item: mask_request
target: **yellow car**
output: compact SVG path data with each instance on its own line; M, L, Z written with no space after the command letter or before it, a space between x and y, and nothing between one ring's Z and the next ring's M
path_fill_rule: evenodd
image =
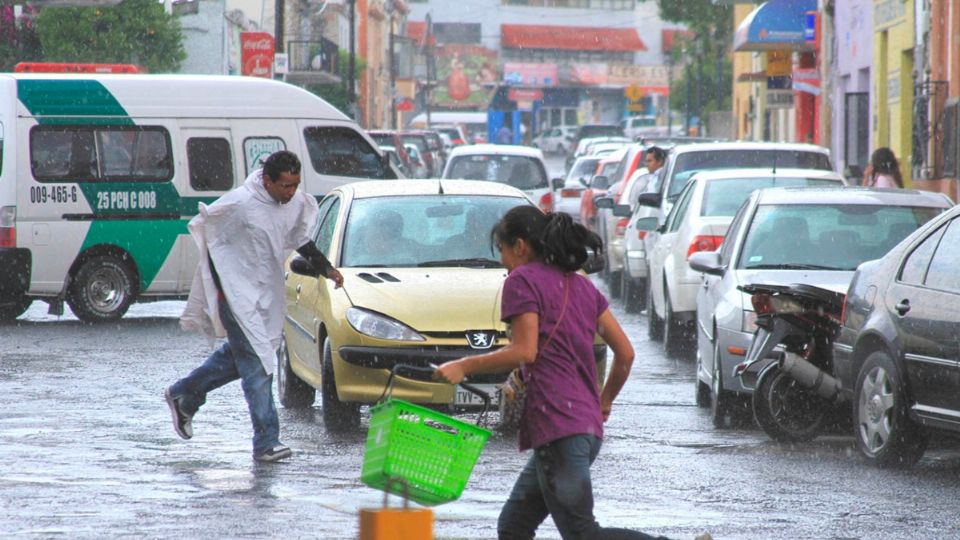
M507 342L506 325L500 321L499 294L506 275L490 235L491 228L511 207L533 204L521 190L491 182L455 180L406 180L394 182L358 182L334 189L321 202L314 243L344 275L344 287L335 290L331 281L316 277L316 270L296 254L289 260L286 281L287 314L283 342L278 351L277 383L280 402L286 408L310 407L315 400L315 389L320 389L323 415L327 429L345 429L359 425L361 404L373 404L382 396L391 368L398 363L428 366L503 346ZM392 396L417 403L469 407L480 405L476 398L456 386L400 377L395 382ZM471 377L471 382L494 392L506 374ZM604 359L606 346L595 348Z

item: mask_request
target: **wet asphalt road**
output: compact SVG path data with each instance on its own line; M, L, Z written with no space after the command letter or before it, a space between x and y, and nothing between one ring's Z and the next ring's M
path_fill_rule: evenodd
M203 361L209 350L203 338L179 331L177 319L182 302L137 305L119 324L84 326L69 314L61 318L47 316L45 304L36 302L21 320L0 328L0 538L357 538L359 509L381 505L383 495L359 483L365 430L349 435L327 434L318 407L304 413L280 409L283 440L297 452L291 461L269 465L255 464L250 455L250 427L239 384L231 384L212 394L194 421L195 439L184 442L174 435L161 393L164 387ZM637 528L675 538L688 538L707 530L717 538L956 538L960 527L957 487L960 476L960 444L935 444L918 466L908 471L877 470L865 464L853 448L852 439L838 434L795 446L775 444L753 427L714 431L706 411L694 406L694 362L666 357L658 344L646 340L646 316L623 314L613 305L638 351L633 373L616 404L601 454L593 469L598 518L602 524ZM437 538L494 538L497 512L526 456L517 453L512 437L494 437L487 445L461 500L434 508ZM549 519L539 537L558 538Z

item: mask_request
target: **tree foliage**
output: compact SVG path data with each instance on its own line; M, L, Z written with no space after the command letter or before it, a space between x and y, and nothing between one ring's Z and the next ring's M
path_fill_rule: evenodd
M352 111L356 103L356 95L350 97L348 87L349 51L339 50L336 74L342 81L338 84L314 85L306 85L305 89L319 96L345 114L353 117ZM360 75L366 68L366 60L356 55L355 60L355 76L358 80Z
M162 4L154 0L125 0L114 7L79 7L42 9L37 20L36 29L42 45L44 60L52 62L114 63L127 63L142 66L153 73L176 71L186 57L178 18L165 13Z
M41 60L41 47L34 28L33 20L36 13L32 7L25 6L23 15L17 19L13 5L0 6L0 71L12 71L14 66L20 62Z

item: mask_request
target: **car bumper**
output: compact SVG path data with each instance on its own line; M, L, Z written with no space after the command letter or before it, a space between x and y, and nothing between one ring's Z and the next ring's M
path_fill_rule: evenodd
M696 311L697 301L697 296L703 281L697 277L696 281L681 281L677 283L671 295L672 307L677 314Z
M618 272L622 270L624 265L624 247L622 238L618 238L610 241L608 247L609 252L608 259L609 266L607 271L614 272Z
M718 327L717 334L722 380L724 390L745 394L752 394L755 381L745 380L733 375L735 367L746 360L746 352L750 348L754 334L737 330L725 330Z
M566 213L571 216L576 223L581 221L580 211L581 201L581 198L564 197L558 197L554 206L554 211Z
M631 279L640 280L645 280L648 274L648 270L645 250L641 249L636 250L628 249L625 254L624 261L624 270Z

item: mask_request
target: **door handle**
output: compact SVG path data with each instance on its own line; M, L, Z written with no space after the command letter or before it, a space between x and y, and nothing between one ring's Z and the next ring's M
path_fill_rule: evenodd
M298 283L295 289L298 294L301 292L302 284L300 283Z
M901 317L911 310L910 304L908 299L902 299L895 307L895 309Z

